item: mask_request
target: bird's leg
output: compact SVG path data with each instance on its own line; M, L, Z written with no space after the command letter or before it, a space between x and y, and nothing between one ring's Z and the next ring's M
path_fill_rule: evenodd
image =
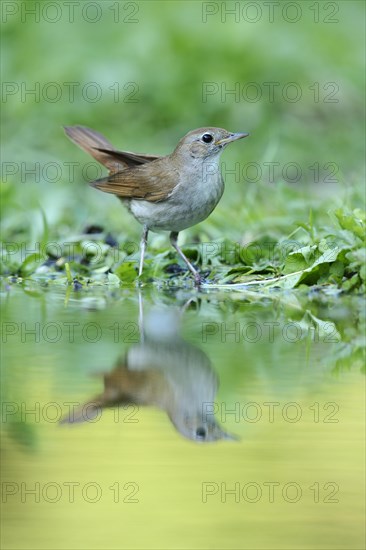
M193 275L194 276L195 284L196 286L200 286L201 282L201 278L199 273L193 266L185 255L179 247L177 243L178 236L178 232L171 232L170 235L170 241L172 245L179 255L184 261Z
M144 342L144 319L143 304L143 300L142 296L141 291L142 290L138 289L139 309L139 325L140 339L140 343L143 344Z
M139 274L139 278L141 275L143 270L144 258L146 247L148 235L148 231L149 231L146 225L143 226L143 231L140 244L140 253Z

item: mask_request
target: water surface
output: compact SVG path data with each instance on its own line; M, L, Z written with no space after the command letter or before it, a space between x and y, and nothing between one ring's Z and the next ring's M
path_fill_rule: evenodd
M363 548L364 378L358 343L362 309L358 298L316 294L214 290L199 294L190 290L123 289L73 292L61 288L57 291L28 283L23 287L12 284L3 291L2 432L3 468L2 538L7 549L119 548L352 549ZM115 396L93 418L69 423L68 413L104 392L103 376L107 376ZM141 326L153 319L141 344ZM162 317L153 317L157 307ZM218 438L208 441L214 431Z

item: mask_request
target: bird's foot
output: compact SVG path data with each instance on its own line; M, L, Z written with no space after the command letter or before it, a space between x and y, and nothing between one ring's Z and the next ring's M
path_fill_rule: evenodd
M193 272L194 278L194 283L196 287L200 287L202 283L202 278L199 272L197 271L196 270L194 274Z

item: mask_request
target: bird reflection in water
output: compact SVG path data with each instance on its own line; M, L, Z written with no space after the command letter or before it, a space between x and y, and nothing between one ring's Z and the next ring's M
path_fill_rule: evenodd
M155 310L151 311L144 322L140 320L141 342L130 347L124 358L118 360L117 364L112 371L104 375L104 392L73 411L61 423L71 423L89 421L98 416L104 408L129 404L155 406L165 411L178 432L185 437L196 442L210 442L222 439L229 440L238 439L223 430L214 417L214 402L218 386L218 379L206 354L198 348L184 341L180 334L179 314L171 310Z

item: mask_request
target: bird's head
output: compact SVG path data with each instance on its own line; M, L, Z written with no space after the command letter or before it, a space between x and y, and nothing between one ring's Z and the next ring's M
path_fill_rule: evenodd
M219 155L227 145L237 140L247 137L249 133L233 133L221 128L209 127L205 127L193 130L184 136L180 141L175 149L174 153L187 154L192 157L205 159L205 158Z

